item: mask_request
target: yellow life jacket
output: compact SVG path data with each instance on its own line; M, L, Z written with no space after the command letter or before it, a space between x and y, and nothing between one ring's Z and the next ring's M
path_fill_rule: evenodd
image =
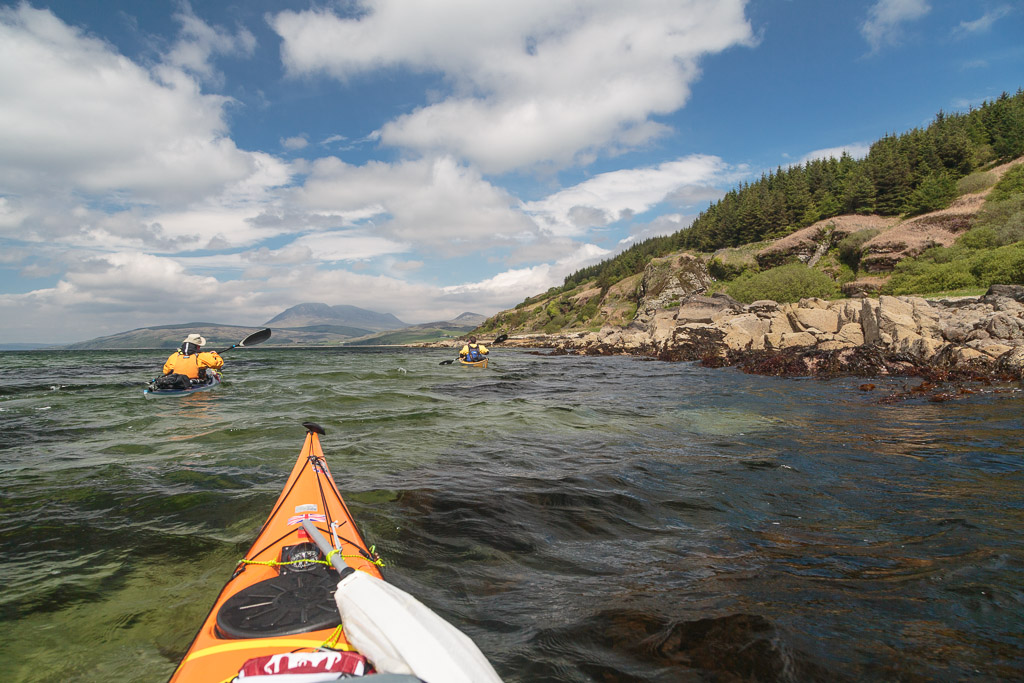
M199 368L210 368L217 369L223 367L223 359L215 352L202 352L186 356L179 349L169 357L163 368L165 374L175 373L184 374L193 379L200 377Z
M178 351L170 357L165 365L165 374L176 373L185 375L192 379L199 378L199 371L198 354L194 354L187 356ZM169 373L167 367L170 366Z

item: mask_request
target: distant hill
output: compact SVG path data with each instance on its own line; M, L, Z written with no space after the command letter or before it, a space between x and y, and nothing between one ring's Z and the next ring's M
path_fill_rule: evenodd
M471 332L485 321L486 317L480 314L466 312L449 321L438 321L409 326L398 330L381 332L365 337L347 342L346 345L396 345L442 341L462 336Z
M483 322L487 317L480 314L469 312L464 312L450 322L461 325L471 325L475 327Z
M332 306L322 303L302 303L289 308L265 323L267 327L298 328L308 328L316 326L340 326L361 329L364 334L407 327L409 325L390 313L380 313L348 305L338 305Z
M173 349L179 347L186 336L192 333L199 333L207 339L207 350L217 350L231 346L252 333L263 328L225 325L207 322L191 323L146 327L66 345L60 348L71 350L136 349ZM273 334L273 341L277 341L278 334Z
M440 321L416 325L406 325L390 314L383 314L347 306L332 307L321 304L304 304L292 308L271 320L276 324L254 327L234 326L208 322L195 322L141 328L62 346L48 347L73 350L114 349L176 349L188 334L199 333L207 339L206 350L218 350L229 347L254 332L267 327L272 328L272 335L264 346L391 345L445 340L467 334L486 319L483 315L467 312L450 321ZM285 327L279 322L321 320L310 313L323 312L322 305L329 313L351 314L363 321L363 326L339 324L340 318L334 318L334 323L318 323ZM374 330L372 326L392 323L396 320L400 326ZM285 317L289 311L296 311L292 317ZM302 309L303 305L314 308Z

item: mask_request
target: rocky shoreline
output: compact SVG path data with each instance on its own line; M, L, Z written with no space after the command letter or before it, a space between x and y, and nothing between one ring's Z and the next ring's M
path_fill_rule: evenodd
M696 361L708 367L736 366L748 373L782 376L842 377L919 376L930 382L964 381L1015 381L1024 379L1024 285L995 285L984 296L931 300L911 296L845 299L841 300L803 299L796 303L780 304L773 301L757 301L746 306L725 295L689 295L674 309L653 307L643 311L626 328L606 327L596 332L513 335L502 345L550 349L549 354L612 355L635 355L670 361Z

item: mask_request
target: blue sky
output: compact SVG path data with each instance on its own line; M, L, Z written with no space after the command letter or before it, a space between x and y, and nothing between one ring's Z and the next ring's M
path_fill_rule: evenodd
M253 0L225 3L73 0L0 4L0 343L78 341L140 327L202 320L256 326L298 302L348 304L393 314L410 323L452 318L467 310L490 315L559 283L573 271L612 256L639 239L679 230L732 187L781 166L848 150L857 157L883 135L926 126L938 111L962 111L1024 86L1024 6L1013 0L869 0L861 2L702 0L481 1L463 0Z

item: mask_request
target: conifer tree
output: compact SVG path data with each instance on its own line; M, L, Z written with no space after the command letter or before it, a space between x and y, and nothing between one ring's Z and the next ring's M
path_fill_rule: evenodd
M899 140L894 136L887 136L873 144L866 160L875 194L874 210L883 215L896 215L901 212L907 196L911 189L911 176L909 163L907 157L899 152Z
M844 185L841 203L844 213L868 214L875 213L875 190L866 165L862 164L854 167L847 177Z

